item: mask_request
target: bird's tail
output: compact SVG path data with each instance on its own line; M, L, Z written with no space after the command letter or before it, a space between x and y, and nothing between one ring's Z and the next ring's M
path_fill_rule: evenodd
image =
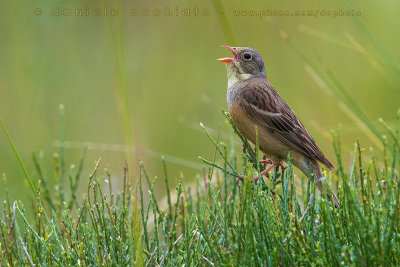
M317 187L320 192L323 193L323 186L322 182L323 178L323 174L321 170L317 161L313 161L312 163L311 161L312 167L312 173L315 178ZM331 190L327 184L325 184L326 194L328 201L332 201L332 199L335 206L335 207L339 209L340 208L340 204L338 199L334 192Z

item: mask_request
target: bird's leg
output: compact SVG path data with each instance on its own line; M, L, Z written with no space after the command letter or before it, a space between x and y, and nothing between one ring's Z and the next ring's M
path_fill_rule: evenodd
M262 159L264 160L260 160L259 163L262 164L272 164L273 163L271 159Z
M264 153L263 158L263 160L261 160L260 159L259 164L272 164L272 166L268 169L270 170L274 167L277 167L275 166L279 165L283 171L284 169L285 168L281 162L279 162L279 164L274 164L272 160L267 158L267 157ZM266 170L266 166L265 165L265 169L264 171ZM268 173L269 171L265 172ZM260 175L262 176L265 174Z
M272 160L266 158L266 155L264 155L263 158L264 159L259 161L260 169L265 169L267 166L267 164L272 164Z
M259 163L262 164L271 164L273 163L272 160L267 157L268 156L264 154L263 156L263 160L260 160Z
M260 172L260 176L262 177L263 176L266 174L275 167L279 165L280 164L272 164L272 165L265 169L264 171ZM236 183L239 187L239 182L244 179L250 178L250 177L245 175L241 175L241 178L243 179L238 178L236 179ZM259 179L259 177L257 174L253 179L254 183L257 183Z
M261 177L268 174L268 172L272 170L274 167L279 166L283 171L285 167L284 166L281 162L277 163L273 163L271 159L265 159L260 161L258 162L261 164L270 164L272 165L268 167L263 170L260 174ZM236 184L239 185L239 181L240 181L246 178L250 178L248 176L242 175L241 174L241 178L244 178L242 179L238 178L236 181ZM253 179L254 182L257 183L259 179L259 177L257 174ZM265 158L265 154L264 157Z
M283 171L284 169L284 168L283 164L279 162L280 163L272 163L269 167L264 169L260 174L261 177L265 175L270 171L277 166L280 166ZM258 176L257 174L253 179L255 183L256 182L257 182L259 177Z

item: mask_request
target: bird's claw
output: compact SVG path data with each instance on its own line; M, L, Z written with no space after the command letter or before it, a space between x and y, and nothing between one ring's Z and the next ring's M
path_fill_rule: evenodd
M285 168L285 166L281 163L279 161L278 165L277 163L273 163L271 159L265 159L258 162L261 164L270 164L272 165L267 168L265 168L260 174L261 177L265 175L268 176L269 171L271 171L274 167L279 166L282 170L282 172ZM243 175L241 175L241 177L236 179L236 183L239 187L239 182L242 181L243 183L244 179L246 179L251 178L251 177ZM259 179L259 176L257 175L253 178L254 183L257 183Z
M272 164L272 160L270 159L262 159L264 160L260 160L259 163L262 164Z

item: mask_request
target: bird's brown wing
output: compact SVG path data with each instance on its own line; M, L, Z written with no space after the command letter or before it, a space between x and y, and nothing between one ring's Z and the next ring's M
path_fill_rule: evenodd
M250 117L259 125L267 128L272 135L285 144L311 158L319 161L331 170L335 167L326 157L295 114L273 87L265 78L258 78L256 79L250 79L242 84L241 92L237 102L246 113Z

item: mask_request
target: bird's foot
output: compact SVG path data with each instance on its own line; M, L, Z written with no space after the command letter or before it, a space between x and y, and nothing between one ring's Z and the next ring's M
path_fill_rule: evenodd
M279 162L280 163L272 163L271 161L271 166L270 166L266 168L261 172L260 171L260 176L268 175L268 174L271 170L277 166L281 166L280 167L283 171L284 169L285 168L283 164ZM254 178L255 183L257 180L258 182L258 176L257 174Z
M264 160L260 160L259 163L262 164L273 164L272 160L270 159L262 159Z
M260 159L259 164L264 164L265 169L266 167L266 165L269 164L273 164L275 163L271 160L273 159L268 158L268 157L265 153L263 156L263 160L261 160ZM279 162L279 166L280 166L283 171L284 169L285 168L281 162ZM275 166L277 166L276 164Z
M268 175L269 171L270 171L277 166L281 166L280 167L282 170L283 171L285 167L284 166L282 163L274 163L269 159L267 160L262 160L258 163L263 164L271 164L271 166L265 168L260 174L261 177L265 175L269 176ZM251 177L243 175L242 174L240 179L239 177L236 181L236 183L239 187L239 182L244 180L245 179L251 178ZM259 179L259 176L257 175L253 178L254 183L257 183Z

